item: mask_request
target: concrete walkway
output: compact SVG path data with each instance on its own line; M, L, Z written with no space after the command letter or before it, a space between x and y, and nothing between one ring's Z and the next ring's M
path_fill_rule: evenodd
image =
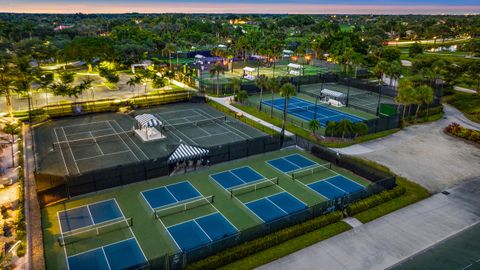
M316 244L261 267L259 269L269 270L288 269L347 269L351 270L376 269L384 269L396 264L407 258L432 246L451 236L456 234L480 222L480 177L471 181L465 182L449 190L451 195L437 194L425 200L390 214L324 241Z
M344 148L334 150L344 154L357 155L375 161L388 167L393 171L423 186L433 193L439 192L463 181L480 175L480 148L444 133L443 129L450 123L455 122L472 129L480 129L480 124L470 121L459 111L448 105L444 105L445 113L444 119L428 124L411 126L387 137L372 141Z
M238 113L240 113L246 117L276 131L280 133L282 129L276 126L275 126L270 123L258 118L243 111L230 104L230 100L234 97L222 97L220 98L208 96L208 98ZM285 135L289 137L294 136L294 134L286 130Z

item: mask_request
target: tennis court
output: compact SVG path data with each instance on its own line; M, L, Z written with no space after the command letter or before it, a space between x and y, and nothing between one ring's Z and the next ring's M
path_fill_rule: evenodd
M169 232L179 249L185 251L202 246L214 241L234 235L238 233L238 229L219 212L214 213L203 216L178 224L171 226L167 228Z
M152 211L158 210L158 209L169 206L188 201L197 198L201 197L201 195L190 182L186 181L148 190L141 192L142 196L149 206Z
M178 269L183 260L180 251L188 252L186 256L187 260L199 257L213 250L221 250L228 247L230 243L237 243L246 237L257 235L265 228L281 227L309 217L311 213L309 207L320 204L322 209L329 211L331 205L326 196L322 196L307 185L332 176L340 175L366 186L369 182L357 176L345 172L336 168L317 170L326 162L298 149L286 149L219 164L184 175L176 175L148 180L98 192L53 204L42 209L42 223L47 269L77 269L76 267L107 269L127 268L131 265L144 265L143 251L148 261L150 269L162 269L167 264ZM111 250L125 250L122 256ZM332 181L331 183L344 190L348 189ZM287 164L295 167L284 167L278 164ZM279 163L270 161L284 161Z
M253 169L249 167L241 167L211 175L210 176L214 181L226 190L234 188L264 179L266 178L260 174Z
M309 101L296 97L291 97L289 101L288 108L288 114L296 117L301 119L305 121L309 121L315 119L319 121L321 126L324 127L330 122L333 121L338 122L345 119L349 120L354 123L364 121L365 119L344 112L338 111L332 108L326 107L324 105L318 104L315 107L315 104ZM277 98L272 101L270 100L265 100L261 102L268 107L272 107L284 113L285 107L285 98Z
M97 121L83 124L67 125L53 128L54 141L52 146L53 150L59 152L63 164L68 175L75 174L80 174L90 169L95 164L108 164L112 165L148 159L148 155L142 150L132 137L134 133L131 130L125 131L116 120L106 120L104 121Z
M314 166L318 166L319 164L301 155L297 154L293 154L293 155L286 156L271 160L267 161L267 163L279 171L286 174L292 173L292 172L301 170Z
M116 201L112 199L104 201L98 202L58 212L58 217L62 234L73 232L80 229L97 225L108 222L114 221L119 219L123 219L123 217Z
M306 204L301 201L289 193L285 191L280 193L279 193L245 203L245 206L251 211L260 219L264 222L269 222L298 212L307 208Z
M125 269L129 268L140 269L147 266L148 262L133 233L130 227L133 225L132 219L124 216L115 198L101 201L59 211L57 213L60 230L60 236L58 240L59 245L63 247L66 258L66 264L68 269Z
M154 113L154 115L164 123L167 133L176 138L180 142L185 142L191 145L207 146L221 142L226 143L244 140L253 138L251 132L245 130L239 126L236 120L230 119L223 115L213 114L200 108L190 108L188 109L164 111L160 113Z
M379 94L374 92L364 90L350 86L332 82L333 83L322 83L303 85L300 86L300 91L304 93L308 93L312 95L317 96L321 94L321 90L326 89L333 90L348 95L349 105L359 108L372 113L376 113L379 100ZM383 95L380 98L380 103L387 104L395 104L395 101L390 97Z
M96 269L100 270L129 269L142 269L148 267L148 262L140 247L134 237L130 239L124 240L119 242L104 246L71 256L68 257L68 269L71 270Z
M326 179L322 179L318 181L308 184L307 186L325 198L330 200L333 199L358 192L364 189L363 186L342 175L338 175Z

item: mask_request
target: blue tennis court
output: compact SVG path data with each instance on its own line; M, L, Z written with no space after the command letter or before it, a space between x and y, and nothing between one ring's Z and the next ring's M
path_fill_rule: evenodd
M209 176L226 190L243 185L264 179L266 178L251 168L249 167L242 167L231 170L222 172L215 174Z
M252 212L264 222L269 222L289 215L307 208L307 206L301 201L292 195L287 192L282 192L276 194L253 201L244 204L252 211Z
M159 208L200 197L201 195L190 182L184 181L175 184L164 186L157 188L148 190L141 192L141 194L152 210L152 211Z
M319 164L299 154L294 154L292 155L286 156L272 160L267 161L268 164L280 171L287 174L298 170L306 169L306 168L318 165Z
M218 212L205 216L204 216L182 223L170 227L167 229L179 248L183 251L193 249L217 240L236 234L238 231L223 215Z
M82 206L61 211L57 213L60 224L62 234L68 232L86 227L96 225L110 221L119 219L124 217L123 216L120 209L115 199L108 200Z
M148 265L147 259L134 237L129 239L118 242L71 256L69 256L67 260L69 270L75 270L85 269L94 270L101 270L140 269Z
M357 122L361 122L365 120L357 116L336 110L332 108L319 104L315 105L315 104L309 101L296 97L291 97L289 101L288 108L288 114L292 115L306 121L316 119L320 122L321 126L326 127L327 123L333 121L338 122L345 119L349 120L353 123ZM269 107L273 106L274 108L283 112L285 109L285 99L283 98L273 99L273 104L271 100L265 100L261 102ZM315 115L315 108L316 106L316 118Z
M310 188L322 196L330 200L360 191L364 189L363 186L341 175L338 175L333 177L321 180L307 185Z

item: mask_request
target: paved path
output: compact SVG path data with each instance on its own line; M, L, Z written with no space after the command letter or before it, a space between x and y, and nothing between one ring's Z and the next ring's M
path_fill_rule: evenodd
M475 94L477 92L474 90L458 86L454 86L454 90L457 91L467 93L471 93Z
M244 116L257 122L269 128L271 128L278 132L281 132L281 128L275 126L270 123L260 119L241 110L230 104L230 100L234 97L224 97L220 98L212 97L209 96L208 98L238 113L242 113ZM285 135L289 137L294 136L294 134L288 131L285 131Z
M299 251L259 268L264 270L293 269L299 270L304 269L347 269L351 270L376 269L385 269L427 248L480 222L480 177L473 180L465 182L449 190L451 195L437 194L425 200L395 212Z
M439 192L465 180L474 177L480 176L480 148L448 135L443 132L444 127L452 122L456 122L466 127L480 130L480 125L469 120L459 111L448 105L444 105L445 111L445 118L430 124L411 126L385 138L335 150L345 154L358 155L373 160L390 168L396 173L420 184L433 193Z

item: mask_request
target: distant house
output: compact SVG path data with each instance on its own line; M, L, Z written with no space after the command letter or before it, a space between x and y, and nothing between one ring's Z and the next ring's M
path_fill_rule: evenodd
M72 25L60 25L56 27L55 26L54 31L60 31L66 29L72 28L74 26Z

